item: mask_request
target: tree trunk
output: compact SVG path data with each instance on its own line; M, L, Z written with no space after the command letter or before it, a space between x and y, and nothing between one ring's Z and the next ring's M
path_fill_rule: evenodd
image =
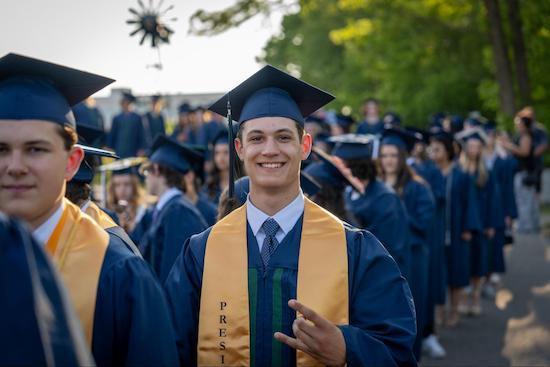
M508 0L508 18L512 35L512 39L516 72L516 76L518 84L521 102L523 106L527 105L531 103L531 92L528 71L527 57L523 33L519 2L518 0Z
M515 102L510 62L507 51L501 20L500 10L498 0L484 0L484 4L487 12L487 18L489 26L489 34L492 46L494 56L494 60L496 68L496 76L499 87L500 107L503 112L511 116L515 113Z

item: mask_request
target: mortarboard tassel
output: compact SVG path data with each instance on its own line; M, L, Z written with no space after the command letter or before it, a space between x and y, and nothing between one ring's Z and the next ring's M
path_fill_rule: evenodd
M229 128L228 136L229 144L229 181L228 194L228 198L234 198L234 190L235 158L236 153L235 150L234 143L233 124L231 112L231 104L228 95L227 106L227 117Z

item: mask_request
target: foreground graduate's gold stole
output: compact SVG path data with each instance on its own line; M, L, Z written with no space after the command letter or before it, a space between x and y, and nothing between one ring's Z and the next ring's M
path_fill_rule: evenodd
M92 201L90 201L85 211L85 213L94 219L95 221L101 228L106 229L118 226L110 216L102 210Z
M93 330L94 317L99 277L109 240L109 235L89 217L81 212L79 207L64 199L64 208L62 216L45 246L46 251L50 254L63 279L73 306L78 316L89 346L91 346Z
M198 348L198 366L250 366L250 329L248 281L247 230L246 203L224 218L213 227L207 241L204 264L199 321ZM349 323L348 308L348 268L347 247L344 227L339 219L306 198L299 254L297 289L297 299L325 318L338 325ZM297 366L316 366L321 364L299 350L297 354Z

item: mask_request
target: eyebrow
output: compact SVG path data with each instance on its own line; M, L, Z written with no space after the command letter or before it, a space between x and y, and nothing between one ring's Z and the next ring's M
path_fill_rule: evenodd
M285 132L292 133L292 130L288 128L283 128L275 131L275 133L280 133ZM257 130L252 130L247 133L250 134L255 133L260 134L265 134L265 132L261 130L255 129Z
M53 145L51 141L40 139L35 139L37 140L25 141L21 144L28 146L33 145L47 145L51 146ZM10 145L10 142L8 141L1 141L0 139L0 144L3 145Z

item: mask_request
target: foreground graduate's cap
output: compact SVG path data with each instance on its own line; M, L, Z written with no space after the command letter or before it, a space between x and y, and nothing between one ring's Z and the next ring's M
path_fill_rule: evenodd
M210 110L223 116L227 116L228 100L230 104L232 119L241 123L245 122L251 119L262 117L285 117L294 120L303 126L305 118L334 99L332 95L318 88L296 78L270 65L267 65L261 69L225 95L209 107Z
M183 174L184 174L196 167L196 162L204 159L197 151L170 138L162 135L159 135L155 140L152 147L152 152L148 160L152 163L156 163L170 168Z
M399 127L393 126L385 126L382 136L381 145L393 145L408 152L411 152L416 142L423 138L415 133L411 132Z
M11 53L0 58L0 120L44 120L64 126L75 127L75 122L71 107L112 83L113 79L37 59Z
M84 159L81 164L78 171L74 176L71 181L77 182L88 183L92 182L94 176L95 170L94 163L97 159L97 157L106 157L115 159L119 158L114 152L107 150L96 148L89 146L78 144L76 146L82 148L85 154Z
M335 136L328 139L329 143L333 144L332 154L344 160L373 158L375 151L376 139L373 135L350 134L344 134L346 135Z
M459 133L455 134L455 138L460 142L464 144L470 140L479 140L482 144L486 144L488 138L487 135L483 129L484 128L478 127L473 127L475 128L470 128Z

